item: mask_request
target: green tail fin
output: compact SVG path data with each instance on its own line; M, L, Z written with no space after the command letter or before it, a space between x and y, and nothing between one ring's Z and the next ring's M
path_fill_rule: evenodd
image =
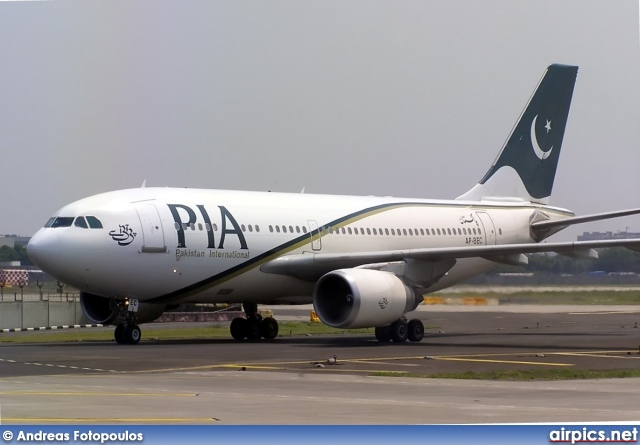
M474 200L505 198L513 198L547 204L551 194L575 83L578 67L555 64L548 67L493 165L475 187L456 199L463 200Z

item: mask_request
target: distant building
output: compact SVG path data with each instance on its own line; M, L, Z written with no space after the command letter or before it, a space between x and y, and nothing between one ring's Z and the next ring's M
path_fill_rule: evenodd
M623 232L609 232L585 232L584 231L582 235L578 235L577 240L580 241L608 240L625 239L636 239L640 238L640 233L627 231Z
M7 247L14 248L16 244L21 246L26 247L31 237L27 237L14 235L5 235L0 237L0 247L5 246L9 246Z
M0 237L0 247L2 247L6 246L13 249L15 245L15 237L1 236Z

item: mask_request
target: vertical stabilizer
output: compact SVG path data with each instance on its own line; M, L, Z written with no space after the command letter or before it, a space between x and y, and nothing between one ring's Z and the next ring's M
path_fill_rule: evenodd
M577 66L554 64L548 67L494 163L477 185L457 199L478 201L483 199L514 198L539 203L548 204L552 189L560 153L578 68Z

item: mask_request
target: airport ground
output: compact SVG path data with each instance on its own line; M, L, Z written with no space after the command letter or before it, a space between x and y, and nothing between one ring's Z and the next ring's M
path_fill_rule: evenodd
M548 381L495 381L440 378L414 378L407 375L434 375L467 371L640 369L640 306L548 306L508 305L504 306L423 306L414 314L430 328L422 343L380 344L370 335L330 336L289 336L283 331L274 342L236 342L230 339L190 340L147 340L136 346L121 346L112 341L63 343L0 344L0 413L5 424L31 423L342 424L370 424L637 421L640 416L640 378ZM280 320L308 319L309 308L272 308ZM30 333L10 333L1 335L35 335Z

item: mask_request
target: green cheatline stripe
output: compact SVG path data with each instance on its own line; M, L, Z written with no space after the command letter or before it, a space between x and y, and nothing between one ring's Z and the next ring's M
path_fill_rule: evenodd
M309 237L321 238L327 234L322 228L331 227L338 228L380 213L403 207L457 207L464 208L474 211L481 209L505 208L498 205L483 205L473 206L453 201L445 203L402 202L382 204L361 210L344 216L330 222L313 231L304 234L229 269L186 287L146 301L153 303L172 303L211 287L221 284L269 261L309 243ZM544 206L530 204L519 206L510 207L510 209L529 208L543 208L548 212L566 214L556 209L551 209ZM568 214L565 216L573 216Z

